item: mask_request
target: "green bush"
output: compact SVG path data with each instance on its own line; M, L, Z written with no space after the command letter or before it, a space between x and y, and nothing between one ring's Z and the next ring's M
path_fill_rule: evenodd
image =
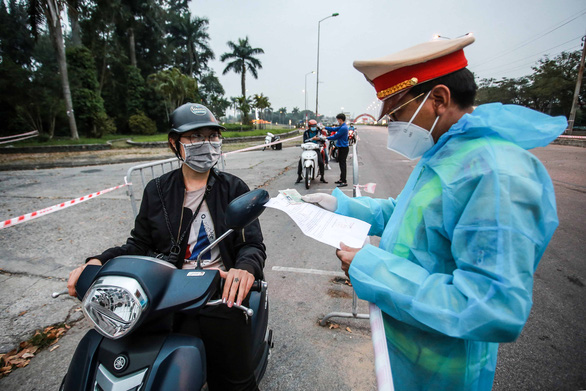
M117 129L114 119L110 117L104 112L99 112L94 120L95 122L98 133L102 136L105 135L110 135L116 133Z
M248 125L232 124L225 124L223 125L227 130L232 131L248 131L253 129L252 125Z
M144 114L144 112L139 112L138 114L132 115L129 119L129 127L132 134L151 135L155 134L157 130L156 123L151 119Z

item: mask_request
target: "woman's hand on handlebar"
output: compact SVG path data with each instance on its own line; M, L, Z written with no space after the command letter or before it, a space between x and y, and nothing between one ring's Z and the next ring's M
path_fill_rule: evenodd
M223 302L227 304L228 307L232 307L234 303L240 305L249 292L255 280L254 275L245 270L232 268L228 271L220 271L220 276L226 280L224 286L222 297Z
M101 266L102 264L100 260L95 258L90 260L85 264L77 268L70 272L67 286L69 295L74 297L76 296L76 292L75 288L79 277L87 265L96 265Z

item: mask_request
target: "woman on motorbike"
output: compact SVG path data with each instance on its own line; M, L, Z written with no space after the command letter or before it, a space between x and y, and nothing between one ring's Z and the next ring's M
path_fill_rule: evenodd
M325 139L318 128L317 121L312 119L308 121L309 128L304 132L303 137L303 143L311 142L318 143L320 142L324 143ZM320 181L323 183L328 183L324 177L324 161L321 155L321 149L319 154L318 152L318 159L319 175L321 176ZM295 184L300 183L302 180L301 171L302 173L302 163L300 158L298 165L298 168L297 172L298 176Z
M87 259L86 263L71 272L68 283L69 294L75 297L75 286L82 271L89 264L102 265L117 256L130 254L156 257L172 263L179 268L195 268L198 254L215 239L227 231L224 212L229 202L250 189L241 179L230 174L217 171L214 167L221 154L221 131L225 130L204 105L187 103L173 111L168 139L170 148L183 163L181 167L149 182L145 188L140 209L135 221L135 227L124 245L111 248L101 254ZM202 257L202 267L218 269L225 283L221 296L226 306L205 307L197 316L175 316L173 328L178 332L198 336L203 340L206 350L208 386L210 390L258 390L252 366L250 324L241 310L232 307L235 303L247 305L249 291L254 281L263 278L263 269L266 257L260 224L257 220L239 232L235 232Z

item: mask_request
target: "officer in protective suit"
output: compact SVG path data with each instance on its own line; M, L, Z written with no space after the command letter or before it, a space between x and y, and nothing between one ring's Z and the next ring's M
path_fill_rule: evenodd
M395 390L491 390L493 382L499 342L513 342L519 335L529 315L532 303L533 274L558 224L554 191L551 180L543 165L528 149L546 146L565 130L568 121L562 117L552 117L523 107L494 103L473 107L476 87L472 73L468 70L463 48L475 41L471 35L456 39L431 41L382 58L353 63L374 87L383 104L381 116L388 115L388 148L410 159L420 159L397 199L348 198L338 188L330 195L317 193L304 198L336 213L361 219L372 225L369 234L381 237L379 248L367 244L361 249L347 247L342 243L336 253L358 296L377 305L382 311Z

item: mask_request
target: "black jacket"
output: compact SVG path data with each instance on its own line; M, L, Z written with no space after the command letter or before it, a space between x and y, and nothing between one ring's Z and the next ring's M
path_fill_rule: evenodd
M135 226L125 244L119 247L110 248L100 255L88 258L97 258L103 263L117 256L124 255L144 255L153 256L157 254L169 255L172 243L155 180L151 180L145 188L140 209L135 221ZM242 230L234 232L218 244L221 258L227 270L234 267L249 271L258 279L263 278L263 272L266 256L260 224L258 219ZM249 190L248 186L239 178L230 174L211 169L208 184L211 188L205 199L213 219L216 238L228 230L225 224L225 211L230 201ZM174 238L176 241L181 218L181 207L184 203L185 189L181 168L160 176L160 185ZM180 256L176 264L178 268L182 268L190 234L186 234L181 244ZM190 208L184 208L181 235L186 230L193 214Z

